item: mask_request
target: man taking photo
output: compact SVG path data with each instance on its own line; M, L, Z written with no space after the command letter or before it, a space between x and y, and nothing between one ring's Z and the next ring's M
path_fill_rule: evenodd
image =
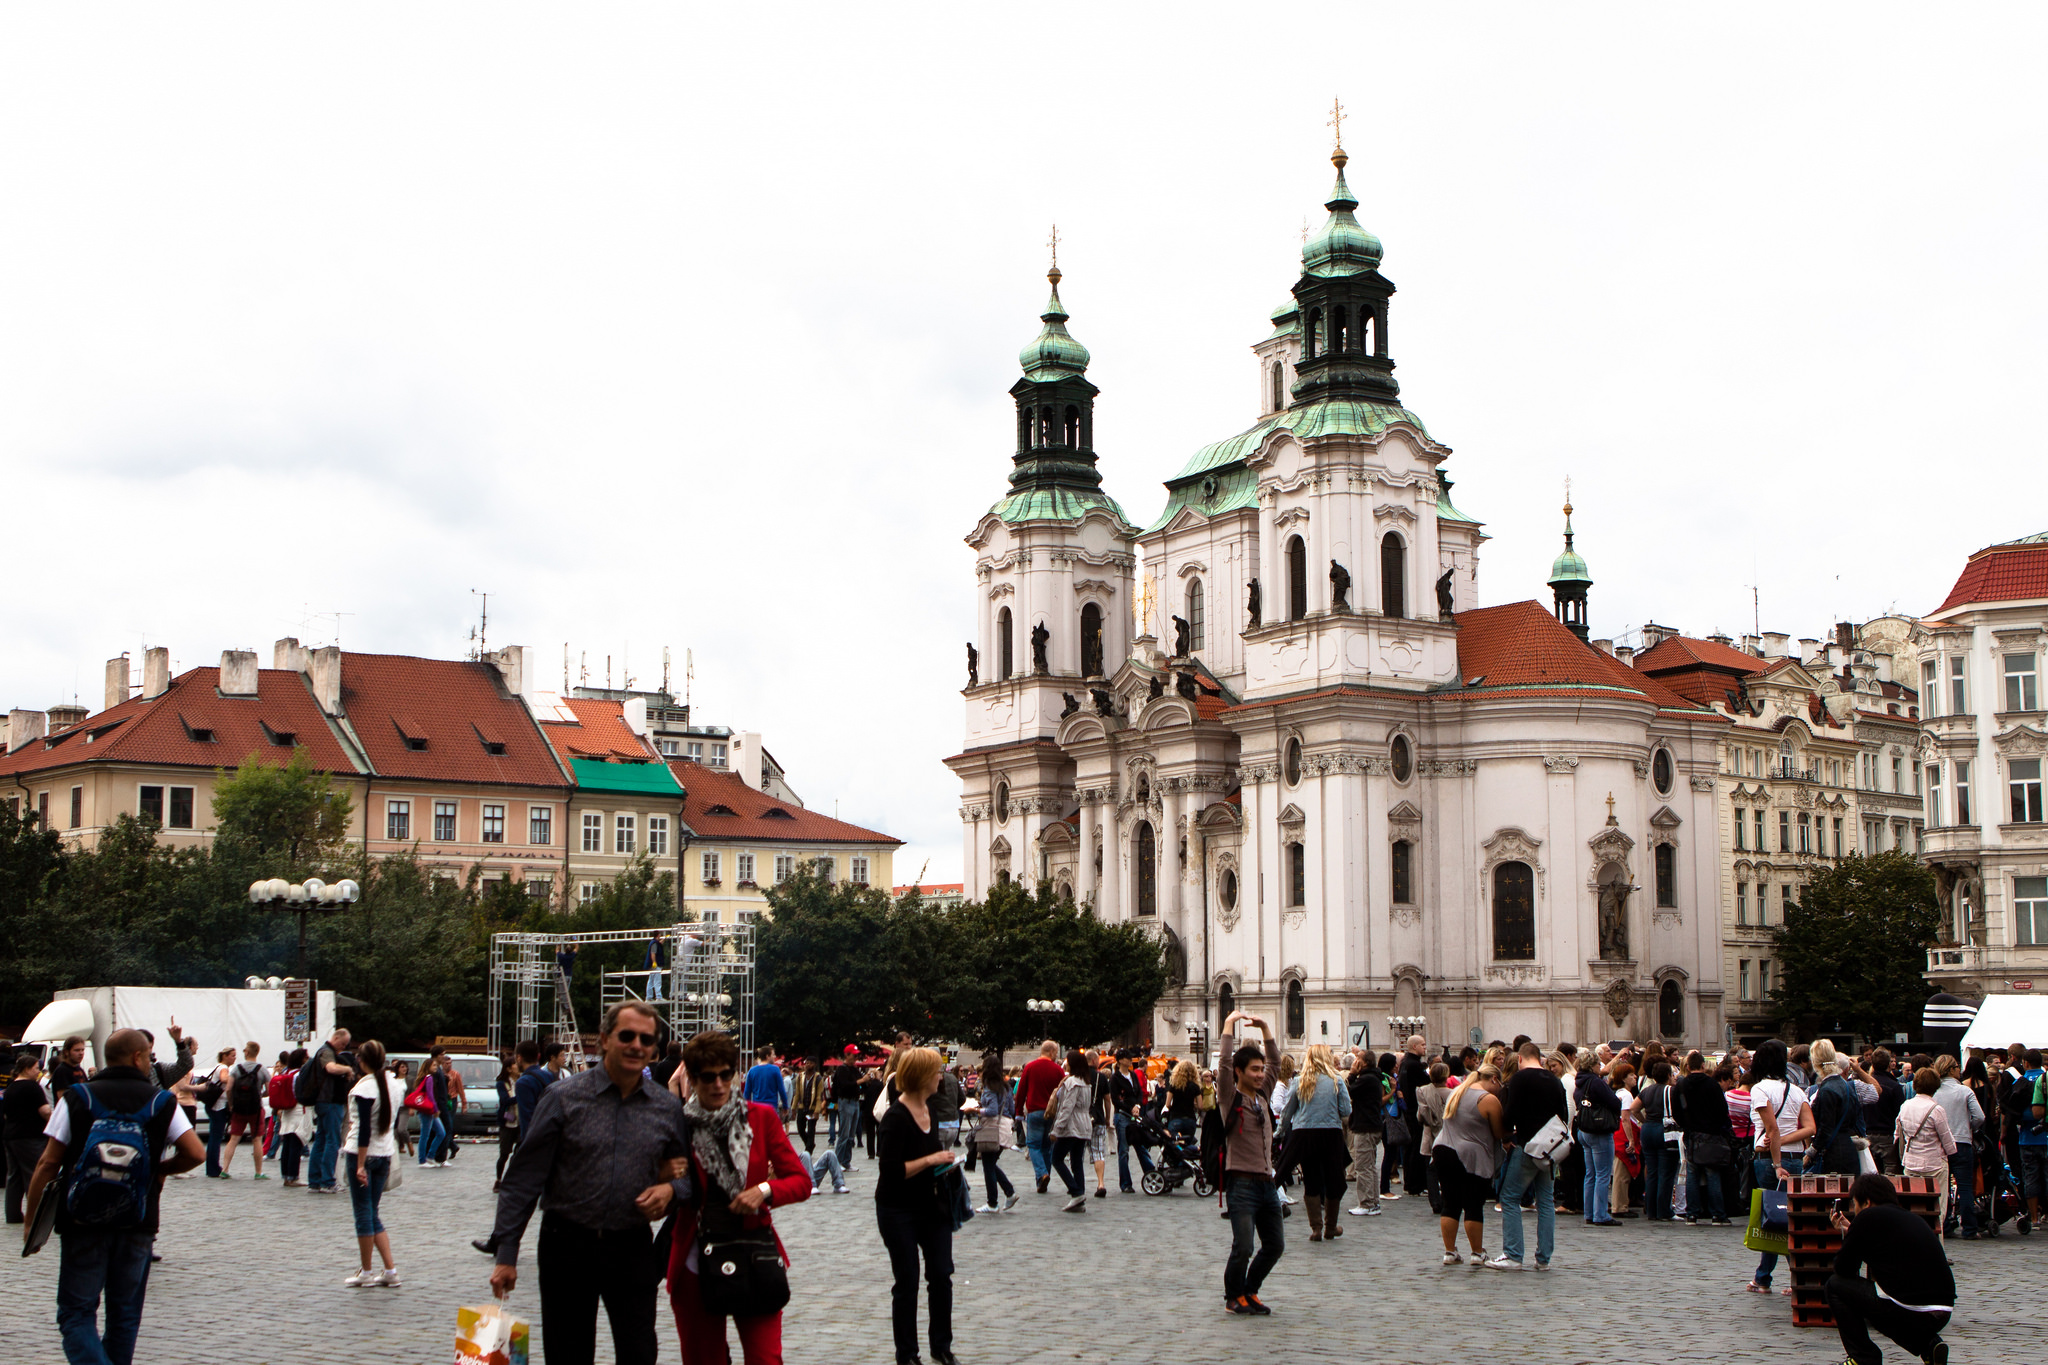
M1845 1353L1857 1365L1879 1365L1882 1358L1868 1331L1873 1327L1930 1365L1946 1365L1949 1349L1940 1334L1950 1319L1956 1298L1953 1275L1939 1238L1922 1218L1899 1205L1894 1184L1883 1174L1864 1174L1851 1187L1847 1214L1838 1207L1831 1220L1843 1239L1834 1272L1826 1284L1826 1295Z

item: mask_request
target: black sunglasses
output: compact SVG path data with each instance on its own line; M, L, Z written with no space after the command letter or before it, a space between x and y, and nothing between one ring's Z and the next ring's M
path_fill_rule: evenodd
M638 1031L630 1029L617 1029L612 1036L623 1045L631 1046L641 1042L651 1046L658 1044L658 1035L651 1031Z
M713 1084L732 1081L736 1071L730 1067L721 1069L692 1072L692 1081Z

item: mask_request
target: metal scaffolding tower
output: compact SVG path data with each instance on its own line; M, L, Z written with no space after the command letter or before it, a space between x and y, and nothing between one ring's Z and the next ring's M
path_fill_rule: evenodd
M554 1035L571 1043L572 1065L581 1065L580 1034L556 955L566 948L625 943L643 945L658 939L667 966L603 972L599 995L602 1009L628 999L645 1005L674 1037L685 1039L711 1029L734 1034L744 1055L752 1051L755 1002L753 925L706 922L637 929L564 934L503 933L492 935L487 1010L489 1045L494 1053L521 1039L539 1038L544 994ZM508 993L514 1001L515 1015L508 1041L503 1010Z

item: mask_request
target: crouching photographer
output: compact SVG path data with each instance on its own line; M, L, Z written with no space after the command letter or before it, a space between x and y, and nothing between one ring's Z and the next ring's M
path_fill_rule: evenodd
M1946 1365L1949 1350L1940 1335L1950 1318L1955 1302L1954 1278L1939 1238L1924 1219L1900 1206L1893 1182L1881 1174L1864 1174L1850 1189L1847 1214L1838 1204L1832 1220L1843 1242L1825 1292L1846 1355L1858 1365L1880 1365L1882 1356L1869 1335L1872 1327L1930 1365Z

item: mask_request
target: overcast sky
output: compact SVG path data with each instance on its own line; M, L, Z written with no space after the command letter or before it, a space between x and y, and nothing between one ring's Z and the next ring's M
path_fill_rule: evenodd
M1071 331L1093 351L1103 476L1132 519L1148 524L1190 452L1257 419L1254 343L1297 275L1301 225L1322 222L1332 96L1344 99L1351 182L1399 290L1388 329L1405 401L1448 446L1459 506L1486 523L1480 600L1543 598L1569 474L1596 635L1620 635L1651 619L1696 633L1749 630L1755 585L1764 629L1819 636L1831 621L1934 608L1974 548L2045 529L2039 411L2044 349L2042 14L2036 7L1720 6L1689 16L1622 6L693 7L10 8L0 20L0 420L11 587L0 600L0 705L42 708L77 694L97 710L105 658L165 643L182 668L289 634L360 650L459 656L488 589L491 642L534 645L557 686L563 650L658 683L662 647L695 651L697 719L760 730L809 804L907 839L897 879L959 877L958 787L939 760L960 748L974 522L1005 488L1017 350L1037 332L1049 224L1058 221Z

